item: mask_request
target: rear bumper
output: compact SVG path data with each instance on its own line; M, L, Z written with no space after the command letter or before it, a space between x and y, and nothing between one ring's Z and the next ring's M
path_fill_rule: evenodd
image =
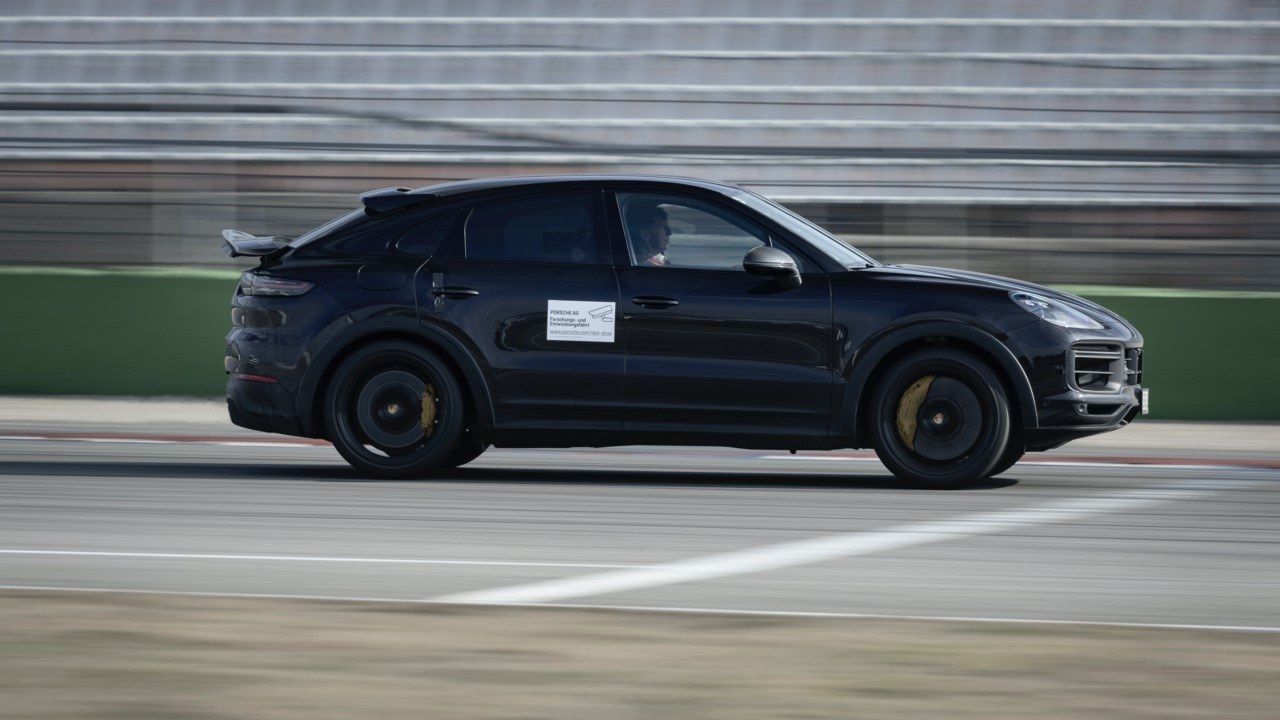
M294 398L286 389L277 383L256 382L240 380L233 377L228 381L226 395L230 420L237 426L260 431L308 437L310 423L305 419L293 415Z

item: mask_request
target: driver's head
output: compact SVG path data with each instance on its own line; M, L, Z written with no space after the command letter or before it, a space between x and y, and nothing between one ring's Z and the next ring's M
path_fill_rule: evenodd
M666 211L656 204L638 204L629 209L627 219L628 229L638 252L646 252L652 254L664 252L668 246L671 232Z

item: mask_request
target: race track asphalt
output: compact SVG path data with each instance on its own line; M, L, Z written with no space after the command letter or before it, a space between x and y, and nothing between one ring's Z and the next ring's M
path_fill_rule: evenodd
M948 493L904 489L874 460L803 452L799 456L743 450L629 448L586 451L492 450L465 468L435 480L386 482L360 479L327 446L11 439L0 440L0 586L634 607L1280 628L1280 472L1274 469L1091 463L1023 464L978 488Z

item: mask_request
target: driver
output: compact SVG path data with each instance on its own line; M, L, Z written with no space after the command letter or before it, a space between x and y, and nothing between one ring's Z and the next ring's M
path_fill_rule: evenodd
M629 209L627 216L627 224L635 258L638 265L660 267L670 265L665 253L669 245L671 231L666 211L656 204L640 204Z

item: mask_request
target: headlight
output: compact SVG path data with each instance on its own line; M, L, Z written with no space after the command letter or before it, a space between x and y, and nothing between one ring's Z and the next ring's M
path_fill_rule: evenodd
M1010 292L1010 298L1024 309L1045 321L1062 327L1084 329L1103 329L1102 325L1083 313L1067 305L1036 294L1025 292Z

